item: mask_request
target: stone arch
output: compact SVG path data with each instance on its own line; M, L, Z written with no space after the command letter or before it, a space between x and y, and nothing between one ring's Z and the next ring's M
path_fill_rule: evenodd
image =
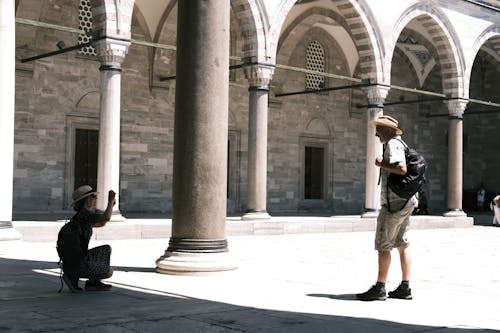
M118 4L116 0L90 0L92 12L92 20L93 30L97 31L101 30L103 35L117 37L126 39L130 39L132 18L132 14L134 9L134 0L121 0Z
M350 75L350 69L344 50L329 32L320 27L305 23L300 27L304 29L294 31L294 37L282 41L278 54L276 55L278 63L296 67L306 68L306 53L309 43L316 39L324 48L324 72L333 73L345 76ZM273 82L273 87L279 92L297 91L306 89L306 74L296 71L279 71L274 75ZM333 78L325 77L324 82L325 88L336 84L334 82L341 82ZM304 19L314 22L318 17L314 14Z
M150 31L145 18L142 12L139 7L135 4L134 3L133 15L132 19L137 25L141 30L144 34L145 40L148 41L152 41L151 31Z
M331 4L335 6L340 15L336 15L338 20L344 23L348 32L353 40L359 55L360 70L359 73L362 78L378 81L383 81L382 57L381 52L382 48L378 43L380 39L377 27L373 25L376 21L364 1L344 0L342 1L335 1ZM281 31L286 17L297 0L287 0L278 8L277 13L270 30L268 43L269 53L275 56Z
M174 76L176 67L176 54L174 50L170 50L156 47L150 51L150 82L152 86L158 86L162 87L166 85L159 83L159 78L163 76ZM177 29L169 30L169 23L173 22L177 23L177 1L175 0L170 2L163 12L159 21L156 30L151 34L152 42L169 45L176 45Z
M242 50L243 52L244 62L251 63L263 62L264 63L274 63L274 55L271 56L267 47L268 29L269 25L266 8L262 0L232 0L231 3L232 8L238 20L240 28L241 36L243 36Z
M278 44L277 54L276 56L278 59L278 55L283 45L292 32L295 31L298 25L309 24L309 28L312 34L314 34L313 29L321 35L329 35L318 27L313 27L318 21L322 17L333 20L341 26L349 34L349 28L344 18L334 11L322 8L313 7L298 15L292 23L288 25L281 35ZM342 59L346 65L347 71L336 74L348 75L352 75L359 59L355 59L354 63L346 58L346 45L339 45L337 41L333 37L329 36L329 38L322 38L334 44L339 49L343 51L343 55ZM327 67L325 71L330 71Z
M493 25L481 33L474 43L472 49L470 61L464 74L464 78L465 84L467 88L467 94L469 89L472 72L474 61L478 54L480 49L485 43L490 42L494 48L492 49L497 52L491 56L500 57L500 25Z
M398 38L398 42L394 50L394 54L398 53L406 58L405 62L411 65L413 73L418 79L420 87L423 87L428 78L429 75L436 66L439 66L436 61L439 57L437 51L432 43L426 39L423 35L416 31L405 27ZM427 61L423 62L418 54L419 53L424 53L429 57ZM391 68L392 66L393 60L391 60Z
M427 2L422 4L417 4L407 9L400 18L396 24L392 34L384 61L385 76L389 84L392 62L392 58L399 36L412 20L418 20L426 30L427 34L431 37L438 56L438 59L442 69L442 77L443 93L455 97L464 97L465 91L463 76L463 57L457 36L450 23L443 14L430 3Z
M100 108L100 91L97 89L93 89L86 92L84 92L76 102L75 105L75 109L86 110L99 110Z
M132 14L131 36L134 38L135 29L139 29L143 35L144 40L152 42L152 35L145 18L142 12L138 6L134 3L134 8ZM146 48L147 58L148 59L147 64L150 85L153 81L153 65L154 55L157 48L149 47ZM133 47L133 44L130 46Z
M286 27L280 35L277 49L279 49L283 41L287 38L297 25L304 21L308 17L315 15L325 16L333 20L343 27L347 31L349 32L349 28L345 19L345 18L340 15L336 12L330 9L314 7L306 10L296 17L293 22Z
M309 121L305 127L304 130L305 133L312 134L319 136L326 137L330 137L331 132L328 124L327 120L322 118L323 117L314 117L309 120Z

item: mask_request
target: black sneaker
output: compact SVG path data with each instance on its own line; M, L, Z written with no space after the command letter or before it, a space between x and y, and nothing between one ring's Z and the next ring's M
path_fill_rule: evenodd
M103 283L99 280L87 280L85 284L85 290L88 291L103 291L110 290L112 287L112 285Z
M401 299L410 300L412 299L411 288L410 288L407 286L401 284L393 291L389 291L388 294L389 298L394 298Z
M65 283L68 287L72 293L82 292L84 290L78 286L78 278L76 277L72 277L66 274L63 274L62 278Z
M384 287L381 287L374 285L369 290L365 292L360 294L356 294L357 299L363 301L373 301L377 300L382 301L386 300L386 291Z

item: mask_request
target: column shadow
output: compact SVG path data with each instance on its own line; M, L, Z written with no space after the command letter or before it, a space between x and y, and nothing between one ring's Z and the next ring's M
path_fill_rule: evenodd
M109 331L132 332L288 332L423 332L444 330L443 328L426 325L414 325L378 319L296 312L260 308L232 304L150 289L144 287L160 280L162 276L153 274L140 277L150 282L142 280L140 287L131 280L129 285L115 284L111 291L103 292L87 292L72 294L66 289L61 293L57 293L59 286L59 279L53 270L59 267L53 262L0 258L0 302L0 332L72 332L105 332ZM354 294L337 295L333 294L307 294L311 297L320 297L350 301L355 299ZM481 329L480 330L453 328L444 328L445 332L500 332L500 331ZM153 269L138 267L115 267L115 270L139 272L153 272ZM242 303L246 294L242 293ZM175 291L175 285L170 290Z

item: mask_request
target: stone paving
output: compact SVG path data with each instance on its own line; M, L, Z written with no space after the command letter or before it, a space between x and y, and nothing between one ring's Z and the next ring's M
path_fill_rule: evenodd
M500 248L500 229L486 225L447 229L420 229L411 231L413 262L412 286L414 299L410 301L388 299L383 302L362 302L355 300L354 294L368 289L375 280L377 267L372 231L276 235L228 236L230 251L239 264L239 268L228 272L195 276L174 276L154 273L155 261L167 247L168 239L92 241L91 246L107 243L113 247L112 262L116 272L109 281L114 285L112 291L72 294L65 288L62 293L57 293L60 283L56 262L57 256L54 242L0 241L0 332L389 332L500 332ZM393 263L389 274L388 289L396 287L400 279L398 254L393 251Z

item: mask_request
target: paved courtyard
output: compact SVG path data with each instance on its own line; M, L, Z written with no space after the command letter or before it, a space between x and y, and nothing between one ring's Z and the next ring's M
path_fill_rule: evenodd
M500 228L478 225L467 228L412 230L413 276L411 281L414 299L410 301L388 299L384 302L362 302L355 300L354 293L366 291L375 280L377 270L372 231L228 237L230 252L239 264L238 270L202 276L173 276L154 273L155 261L167 247L168 239L93 241L91 246L107 243L113 247L112 262L116 274L109 280L114 286L110 292L87 292L73 295L66 290L57 294L60 284L56 262L57 256L54 242L0 241L0 332L389 332L500 332ZM400 279L398 254L393 251L393 264L389 273L388 290L396 287Z

